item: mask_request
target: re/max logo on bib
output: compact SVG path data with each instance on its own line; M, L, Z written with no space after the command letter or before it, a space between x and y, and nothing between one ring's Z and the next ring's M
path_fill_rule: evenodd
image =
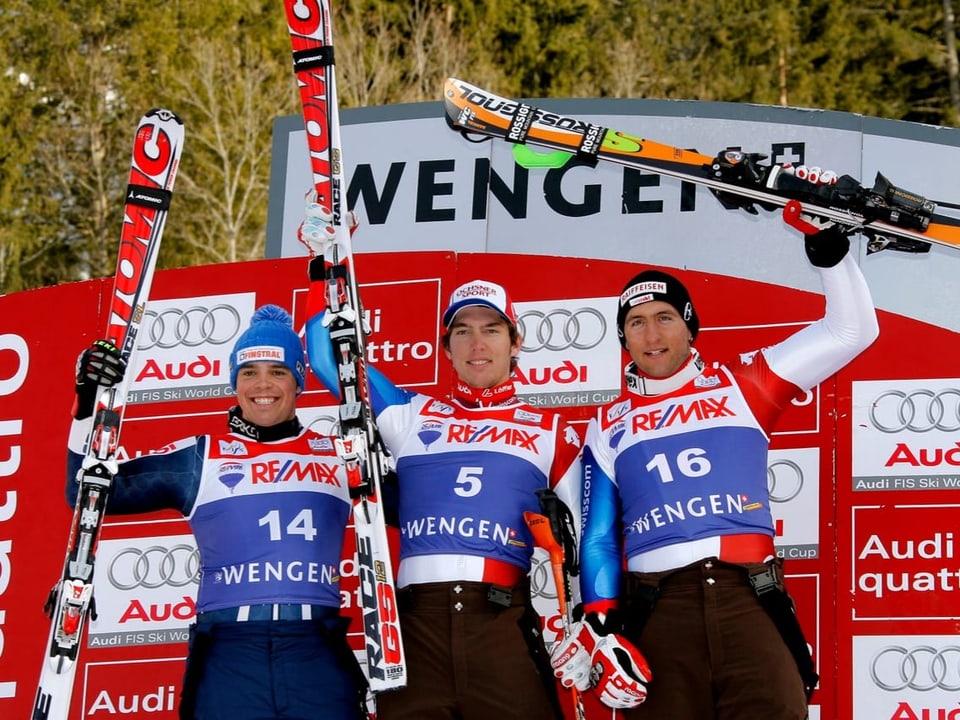
M466 423L468 424L453 424L448 427L447 438L448 443L479 443L502 444L518 448L539 454L537 442L541 435L540 433L528 432L522 429L513 427L499 427L495 425L477 425Z
M727 407L728 396L698 399L686 404L676 403L644 413L638 413L632 417L632 427L634 432L655 430L677 424L684 424L691 421L701 421L723 417L735 417L736 413Z
M343 467L338 464L328 464L317 462L310 462L306 463L290 460L284 461L274 460L272 461L251 463L251 475L253 484L261 483L292 482L314 482L340 486L341 482L337 475L337 471Z

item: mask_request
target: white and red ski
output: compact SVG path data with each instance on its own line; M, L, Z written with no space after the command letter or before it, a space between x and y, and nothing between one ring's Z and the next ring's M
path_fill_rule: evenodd
M365 360L366 332L357 284L354 274L336 90L330 6L327 0L284 0L293 51L293 65L301 96L316 202L331 211L336 236L324 256L327 313L324 321L328 326L338 369L340 395L338 453L347 469L353 506L368 681L374 693L406 686L406 666L397 611L393 569L380 495L381 481L390 468L387 453L374 423Z
M112 481L118 469L116 455L136 341L148 296L183 145L184 129L180 117L165 109L153 109L142 116L135 135L114 285L105 335L121 352L129 370L122 382L111 388L99 388L79 481L80 488L73 516L62 577L51 591L46 608L52 620L31 720L68 720L77 662L87 618L93 607L93 577L94 561Z

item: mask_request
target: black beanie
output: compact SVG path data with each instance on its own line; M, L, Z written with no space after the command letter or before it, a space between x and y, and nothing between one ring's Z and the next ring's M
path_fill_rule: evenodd
M626 348L623 328L626 315L632 307L649 301L663 301L674 307L685 322L691 334L692 339L695 340L699 329L699 320L687 290L681 282L669 274L656 270L646 270L637 275L626 284L619 298L617 318L617 331L621 345Z

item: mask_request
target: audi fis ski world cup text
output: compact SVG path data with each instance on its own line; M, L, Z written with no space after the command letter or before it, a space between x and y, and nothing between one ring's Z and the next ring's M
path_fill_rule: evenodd
M236 293L199 297L153 300L143 314L137 344L137 362L131 374L133 378L128 395L128 403L163 402L225 397L232 394L229 382L229 351L243 329L242 317L252 314L255 302L254 293Z
M608 315L615 314L614 297L549 300L515 303L518 331L523 338L522 352L514 376L518 394L528 403L537 407L557 407L583 405L600 405L616 398L620 390L620 348L619 343L607 320Z
M960 393L955 380L931 380L881 381L854 383L855 411L860 417L855 426L853 489L859 491L898 490L944 490L960 488L960 444L956 437L960 427Z

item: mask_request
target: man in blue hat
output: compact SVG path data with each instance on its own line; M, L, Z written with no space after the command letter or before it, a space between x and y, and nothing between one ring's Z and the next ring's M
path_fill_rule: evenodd
M339 567L344 534L351 507L346 476L331 438L303 428L296 416L296 399L304 387L305 353L287 312L276 305L260 306L230 354L230 381L239 403L228 412L229 432L185 438L154 452L119 464L106 511L117 515L171 509L182 514L190 524L199 548L199 584L180 708L181 720L238 720L267 718L356 720L362 717L365 680L345 637L347 620L340 617ZM67 498L74 505L78 490L77 483L97 390L121 382L126 368L115 346L100 340L82 354L78 364L74 421L69 438ZM300 477L324 477L326 482L296 482Z

